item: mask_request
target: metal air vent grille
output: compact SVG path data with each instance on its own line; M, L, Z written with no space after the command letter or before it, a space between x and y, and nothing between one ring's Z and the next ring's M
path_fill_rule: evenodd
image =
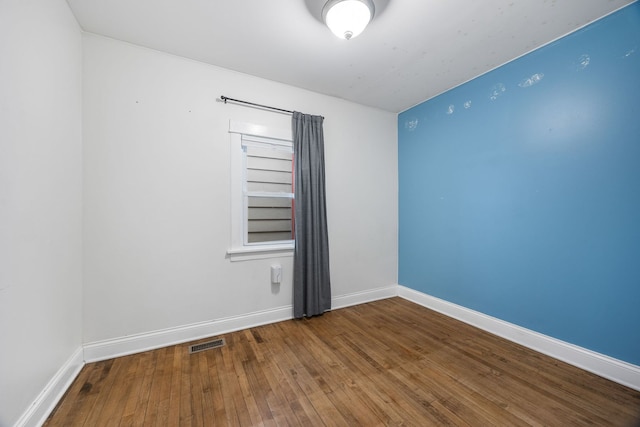
M222 339L218 339L198 344L191 345L189 348L189 353L195 353L203 351L214 348L218 348L224 346L225 342L224 338L220 338Z

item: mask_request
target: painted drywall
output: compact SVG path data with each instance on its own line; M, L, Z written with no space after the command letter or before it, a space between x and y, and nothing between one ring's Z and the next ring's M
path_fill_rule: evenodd
M399 284L618 359L640 365L640 169L640 102L640 4L635 3L564 38L400 114L399 119Z
M12 426L28 409L51 379L81 346L82 297L81 280L82 245L81 232L82 159L81 150L81 31L64 0L0 1L0 324L0 426Z
M347 295L397 283L397 116L389 113L87 33L84 37L83 124L84 148L84 342L91 343L283 307L292 305L292 257L232 262L225 255L230 243L230 141L228 130L230 120L290 129L291 116L215 101L221 95L324 116L329 231L333 296ZM283 268L283 281L278 287L270 284L270 265L280 263Z

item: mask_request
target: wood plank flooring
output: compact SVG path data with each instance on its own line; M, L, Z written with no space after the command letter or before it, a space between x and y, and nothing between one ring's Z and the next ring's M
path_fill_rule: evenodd
M356 426L404 425L409 426L589 426L635 426L640 420L640 393L479 330L399 298L392 298L330 312L312 319L282 322L223 335L227 346L190 355L185 344L86 365L45 424L49 426Z

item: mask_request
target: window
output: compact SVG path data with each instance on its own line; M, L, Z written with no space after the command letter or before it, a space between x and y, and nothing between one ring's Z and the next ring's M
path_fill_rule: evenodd
M294 242L293 229L294 202L293 185L293 149L290 130L279 130L243 123L231 122L229 131L231 136L231 227L231 247L227 252L232 261L287 255L292 255Z
M273 144L269 141L242 136L243 154L245 166L243 188L244 207L247 213L247 223L245 239L245 245L281 243L290 243L293 239L293 183L292 179L293 151L290 145Z

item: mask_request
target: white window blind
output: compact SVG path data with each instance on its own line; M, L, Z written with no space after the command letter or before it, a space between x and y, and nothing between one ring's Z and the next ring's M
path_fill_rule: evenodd
M246 216L246 239L245 244L279 243L293 240L293 151L290 144L282 144L243 136L243 146L245 170L243 190L243 194Z

